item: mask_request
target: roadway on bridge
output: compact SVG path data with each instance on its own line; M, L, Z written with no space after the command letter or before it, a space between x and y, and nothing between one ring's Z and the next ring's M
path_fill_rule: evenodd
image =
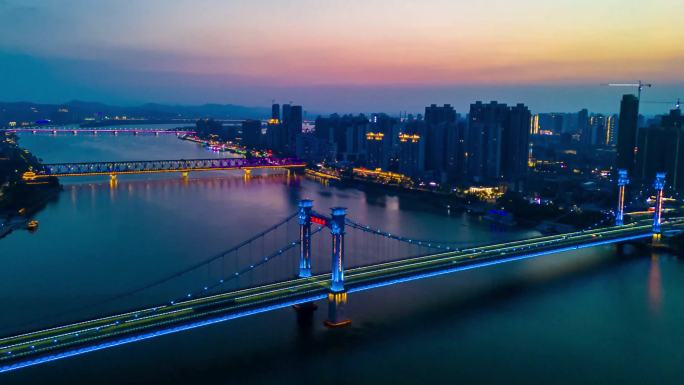
M0 339L0 372L144 339L284 307L299 303L326 298L330 284L329 273L306 278L299 278L272 284L172 303L111 316L32 332ZM537 256L604 244L651 237L653 228L648 220L623 226L548 236L446 252L353 268L346 270L345 287L350 293L395 283ZM684 223L678 217L667 223L664 228L680 228Z

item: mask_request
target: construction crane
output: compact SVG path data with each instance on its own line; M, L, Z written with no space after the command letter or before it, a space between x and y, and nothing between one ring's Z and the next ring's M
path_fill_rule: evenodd
M644 83L640 80L639 79L638 83L611 83L605 84L606 86L613 87L636 87L638 90L638 100L642 99L641 98L642 89L646 87L651 88L653 85L649 83Z

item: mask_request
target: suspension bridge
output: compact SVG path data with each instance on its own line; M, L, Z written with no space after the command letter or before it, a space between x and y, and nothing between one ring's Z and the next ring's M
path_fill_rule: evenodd
M211 158L207 159L150 160L107 162L92 162L43 164L41 169L24 173L22 178L28 181L51 177L72 177L108 175L113 179L118 175L178 172L185 176L190 172L204 171L241 170L248 174L255 169L283 169L288 170L307 167L305 162L295 158Z
M103 302L115 302L158 289L166 299L151 306L141 306L135 310L18 333L0 339L0 373L74 356L292 306L301 311L314 311L313 301L328 300L327 327L344 327L351 322L345 315L344 308L349 294L386 286L467 270L593 247L652 239L657 241L663 232L684 230L684 217L662 218L662 192L664 175L659 173L655 183L657 203L652 219L623 224L624 187L628 182L623 178L619 185L618 205L614 224L581 231L480 245L462 242L410 238L357 222L347 216L347 209L339 207L332 208L328 215L316 211L311 200L300 200L297 211L264 230L227 250ZM180 287L193 289L171 296ZM329 240L317 241L325 232L330 234Z

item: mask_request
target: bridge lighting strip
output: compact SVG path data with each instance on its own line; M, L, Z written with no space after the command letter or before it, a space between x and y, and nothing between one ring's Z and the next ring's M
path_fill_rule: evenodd
M509 258L477 263L465 266L460 266L442 270L414 275L388 280L380 282L356 286L347 290L347 293L361 292L367 290L421 279L443 275L455 272L463 271L510 262L528 259L540 256L559 253L587 248L602 245L651 237L653 234L648 234L626 237L609 240L590 243L582 245L578 245L532 253Z
M10 365L0 367L0 373L8 372L61 359L110 348L179 332L240 318L283 308L307 302L311 302L321 300L327 298L328 294L326 293L295 300L291 300L286 302L244 311L206 320L199 321L153 332L146 333L96 345L67 351L47 356L25 361L21 361Z

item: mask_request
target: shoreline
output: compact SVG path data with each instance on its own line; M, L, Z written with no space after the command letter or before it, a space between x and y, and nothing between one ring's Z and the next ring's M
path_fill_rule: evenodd
M20 147L18 143L18 136L6 133L0 144L0 153L4 154L0 168L0 182L4 184L2 194L0 198L0 239L8 235L13 231L25 227L32 217L44 208L48 203L57 199L62 187L57 178L49 178L45 181L39 182L24 180L22 177L25 172L40 169L42 165L38 158L27 150Z
M528 213L515 213L511 211L509 215L499 218L498 216L489 214L489 210L502 211L497 208L504 206L505 202L492 203L469 198L446 192L419 188L411 188L400 185L379 183L372 180L346 175L334 176L319 171L307 169L306 177L327 184L334 185L344 188L354 188L365 191L393 194L399 197L408 197L439 208L451 211L462 211L476 218L480 218L493 225L514 230L534 230L546 235L559 234L572 227L576 231L593 225L598 221L594 218L582 218L578 214L576 223L555 221L559 217L567 217L568 213L556 212L552 214L536 212L539 208L532 205L527 206ZM530 219L533 213L536 219Z

